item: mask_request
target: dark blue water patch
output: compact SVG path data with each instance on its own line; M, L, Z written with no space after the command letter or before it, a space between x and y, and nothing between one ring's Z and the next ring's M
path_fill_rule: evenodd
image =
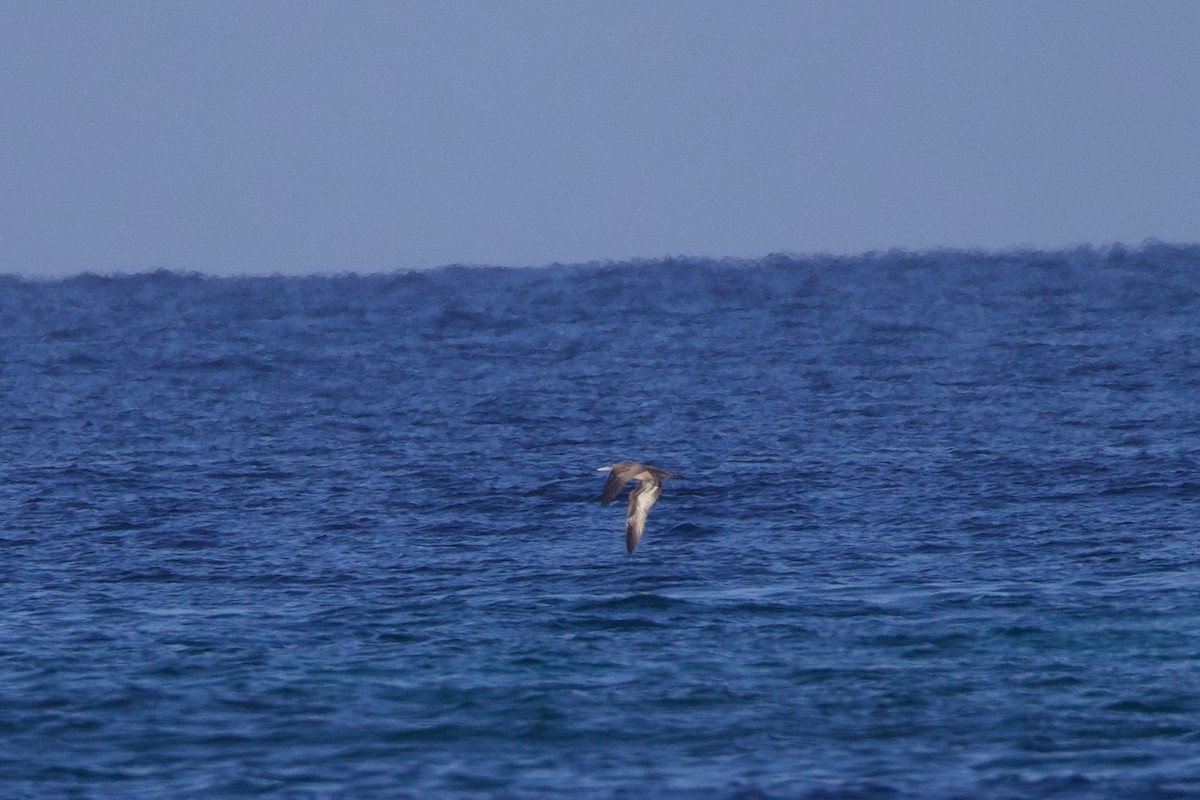
M1044 252L880 252L853 258L776 256L753 262L677 259L522 270L458 268L374 276L219 279L169 273L40 281L0 277L0 543L8 557L0 562L0 793L5 797L190 797L1145 798L1198 797L1200 565L1195 507L1200 481L1200 248L1149 243L1140 247ZM637 457L689 477L668 483L634 555L624 553L625 501L600 508L601 465Z

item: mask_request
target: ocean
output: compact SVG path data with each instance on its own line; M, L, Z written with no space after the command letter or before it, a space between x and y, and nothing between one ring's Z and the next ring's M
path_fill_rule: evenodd
M735 260L669 259L512 269L464 266L380 275L217 278L167 272L43 280L0 276L0 795L4 798L694 798L699 799L1200 798L1200 246L1148 242L1138 246L1001 252L936 251ZM624 548L624 500L601 508L602 465L638 459L687 476L667 483L634 554Z

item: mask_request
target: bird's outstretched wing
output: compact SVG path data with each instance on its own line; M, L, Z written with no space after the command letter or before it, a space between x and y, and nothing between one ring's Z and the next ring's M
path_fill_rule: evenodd
M637 471L637 465L625 465L614 465L608 479L605 484L601 499L601 504L607 506L617 497L625 485Z
M626 539L627 553L632 553L637 546L643 533L648 513L661 494L663 486L657 481L646 481L630 494L627 515Z

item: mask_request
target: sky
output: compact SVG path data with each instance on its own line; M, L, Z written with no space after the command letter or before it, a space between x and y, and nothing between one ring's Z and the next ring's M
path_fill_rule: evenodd
M882 249L1060 247L1200 239L1200 3L1189 0L956 2L839 0L835 2L620 2L417 2L5 0L0 6L0 273L45 276L171 269L216 274L379 272L460 263L516 266L678 256L751 258L777 252L850 254Z

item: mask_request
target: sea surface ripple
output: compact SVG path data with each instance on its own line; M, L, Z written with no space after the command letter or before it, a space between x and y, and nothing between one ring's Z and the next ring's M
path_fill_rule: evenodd
M216 278L170 273L39 281L0 276L0 581L0 797L23 798L803 798L1195 798L1200 786L1200 247L1147 245L1066 251L875 253L852 258L775 256L755 261L668 260L528 269L454 268L371 276ZM600 508L598 466L628 457L688 475L668 484L635 554L624 553L622 508Z

